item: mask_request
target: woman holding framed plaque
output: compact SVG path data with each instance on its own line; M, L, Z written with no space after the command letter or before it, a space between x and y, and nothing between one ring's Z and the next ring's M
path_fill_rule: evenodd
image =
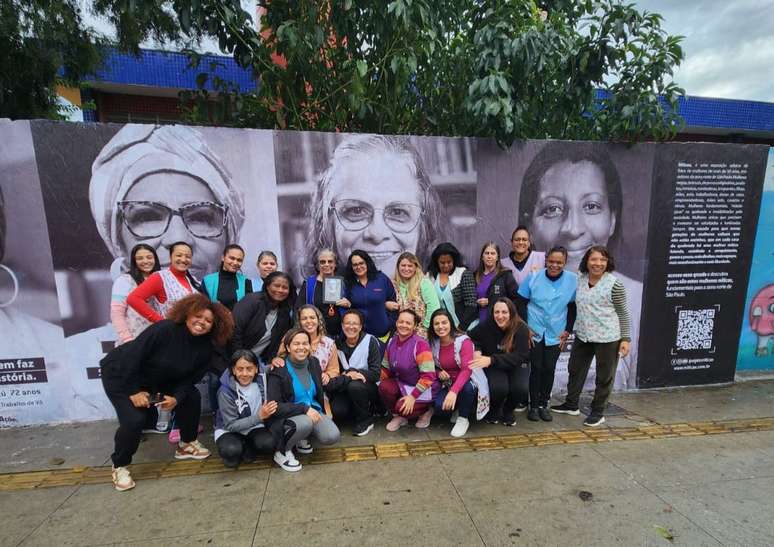
M302 283L295 305L296 311L306 304L313 305L322 312L326 333L333 338L341 334L341 305L346 302L343 298L344 284L343 278L336 276L338 261L336 254L330 248L324 248L318 252L315 264L316 274L308 277Z

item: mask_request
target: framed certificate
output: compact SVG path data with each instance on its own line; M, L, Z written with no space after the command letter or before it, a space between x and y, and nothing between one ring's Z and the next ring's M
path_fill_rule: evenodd
M338 276L333 276L331 277L325 277L323 284L323 304L334 304L343 297L343 278Z

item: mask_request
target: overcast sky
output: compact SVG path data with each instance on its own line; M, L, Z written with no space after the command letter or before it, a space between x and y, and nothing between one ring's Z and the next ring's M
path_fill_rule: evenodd
M634 0L638 6L648 11L660 13L664 18L663 27L671 34L677 34L685 36L682 44L686 58L676 72L675 80L689 95L774 102L774 0Z

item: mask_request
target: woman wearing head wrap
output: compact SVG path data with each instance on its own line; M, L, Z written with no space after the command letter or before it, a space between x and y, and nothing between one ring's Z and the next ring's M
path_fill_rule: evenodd
M189 271L197 279L220 265L223 249L227 243L238 241L244 218L243 196L233 184L231 175L221 161L207 145L199 131L182 126L126 125L103 147L93 164L89 192L91 210L99 233L114 259L110 272L114 278L128 269L128 258L133 247L141 242L156 248L161 268L168 269L170 265L170 246L177 242L187 242L194 258ZM79 368L71 374L77 408L76 413L85 418L102 418L111 416L112 409L93 377L100 360L116 341L116 333L110 324L66 338L71 360Z
M105 146L93 164L90 188L90 204L97 228L107 247L116 259L124 259L135 244L143 242L157 248L162 267L169 265L168 245L178 241L185 241L191 244L195 260L192 266L192 274L198 278L219 266L222 250L227 243L238 241L244 218L244 205L242 196L233 186L230 173L206 144L197 130L181 126L127 125Z

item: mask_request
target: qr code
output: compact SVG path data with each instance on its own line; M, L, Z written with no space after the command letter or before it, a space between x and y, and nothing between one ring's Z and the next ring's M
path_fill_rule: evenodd
M677 349L684 350L710 349L712 347L715 313L716 309L686 310L679 310L676 343Z

